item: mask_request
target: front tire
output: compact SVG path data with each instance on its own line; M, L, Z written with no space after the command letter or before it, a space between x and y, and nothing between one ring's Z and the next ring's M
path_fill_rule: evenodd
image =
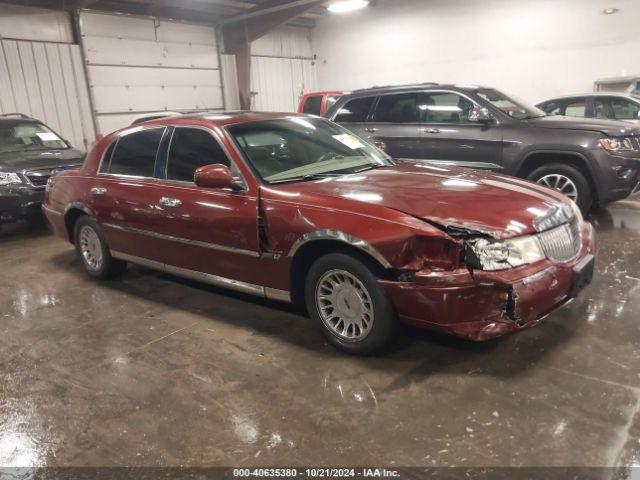
M309 270L305 283L305 299L308 312L320 327L327 340L339 349L352 354L368 355L379 351L393 339L397 325L396 314L373 272L365 263L350 255L339 253L333 253L322 256L314 262Z
M577 204L582 213L586 215L592 206L594 201L594 193L589 182L583 173L571 165L556 163L551 163L538 168L529 174L527 178L532 181L539 184L559 191L567 196Z
M111 256L106 240L97 222L88 216L81 216L76 222L74 228L74 241L76 249L85 270L92 277L98 279L104 279L111 278L123 272L126 268L126 262L115 259Z

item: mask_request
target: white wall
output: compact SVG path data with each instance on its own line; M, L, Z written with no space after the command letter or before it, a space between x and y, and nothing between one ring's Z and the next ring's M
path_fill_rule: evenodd
M68 14L64 12L9 4L0 3L0 36L11 39L33 40L50 42L73 43L73 38L70 21Z
M640 74L640 1L634 0L451 0L379 0L376 6L345 15L325 15L313 31L312 46L317 56L319 90L360 88L375 85L431 81L446 83L470 83L494 86L534 102L556 95L592 90L594 79ZM621 11L612 15L601 14L606 7L617 7Z

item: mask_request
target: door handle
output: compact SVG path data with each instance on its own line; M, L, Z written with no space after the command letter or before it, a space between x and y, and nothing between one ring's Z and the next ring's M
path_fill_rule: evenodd
M106 193L107 191L107 189L102 187L94 187L90 189L90 193L94 195L102 195Z
M181 200L173 198L167 197L161 197L160 201L159 199L159 204L163 206L170 207L177 207L181 205L182 204Z
M427 128L423 131L426 133L429 133L436 134L440 133L440 130L436 128Z
M378 131L378 129L374 127L368 127L364 129L364 130L369 133L374 133Z

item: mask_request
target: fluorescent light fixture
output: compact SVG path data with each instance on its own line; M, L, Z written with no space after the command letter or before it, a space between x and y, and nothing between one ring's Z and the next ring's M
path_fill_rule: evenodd
M369 0L340 0L334 2L327 7L328 10L333 13L345 13L367 7L369 4Z
M618 12L620 10L617 8L607 8L602 11L602 13L606 15L610 15Z

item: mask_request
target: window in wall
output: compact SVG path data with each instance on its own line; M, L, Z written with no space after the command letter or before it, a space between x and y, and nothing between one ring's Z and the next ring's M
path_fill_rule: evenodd
M230 161L217 140L208 132L204 130L192 128L181 128L174 129L171 141L167 164L167 179L189 182L193 182L195 171L200 167L211 164L222 164L230 167Z
M474 106L472 102L466 98L457 94L449 92L436 92L432 93L426 92L420 96L418 108L422 115L424 123L468 123L469 119L469 115Z
M334 120L335 122L342 123L348 123L365 122L375 97L365 97L352 100L346 103L338 112Z
M157 151L165 128L152 128L122 136L119 140L112 156L108 171L109 173L142 177L153 177Z
M418 92L386 95L381 96L378 102L374 116L374 122L395 123L414 123L419 121L419 116L417 104L418 102Z

